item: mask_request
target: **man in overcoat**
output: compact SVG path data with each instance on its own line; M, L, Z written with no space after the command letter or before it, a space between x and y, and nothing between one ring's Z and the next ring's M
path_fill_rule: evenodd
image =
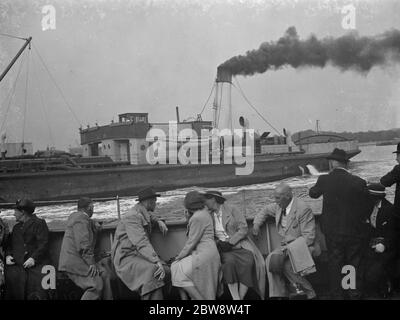
M138 203L125 214L120 221L116 229L112 250L112 259L115 269L117 275L130 290L139 293L142 300L158 300L163 299L162 289L169 280L170 276L169 268L163 262L153 247L150 241L150 236L153 231L153 228L157 226L164 235L169 230L164 222L152 214L156 206L157 197L161 196L150 187L142 190L138 194Z
M113 300L110 279L111 275L109 270L105 267L107 265L100 259L96 259L94 250L95 250L97 235L100 228L91 218L94 211L94 205L90 198L84 197L78 200L77 211L73 213L69 216L61 248L58 269L60 271L66 272L67 276L78 286L84 290L81 300Z
M344 277L342 270L345 265L349 266L355 271L356 285L355 289L350 288L346 290L350 299L358 299L361 297L362 283L362 276L360 268L360 263L367 241L367 225L366 221L369 214L369 194L365 180L350 173L347 169L349 159L345 151L341 149L335 148L331 155L327 156L331 170L329 174L319 176L315 185L309 189L309 194L311 198L318 198L323 195L323 205L321 219L321 229L325 236L328 253L328 262L330 282L330 299L343 299L342 277Z

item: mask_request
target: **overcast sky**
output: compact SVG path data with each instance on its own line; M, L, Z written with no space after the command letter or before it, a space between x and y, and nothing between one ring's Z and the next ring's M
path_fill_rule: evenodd
M73 116L44 70L33 48L31 53L27 100L25 141L34 143L34 150L55 144L58 149L76 145L79 141L78 125L107 124L121 112L148 112L151 123L175 120L175 105L180 107L181 119L190 118L200 112L209 94L215 78L217 66L232 57L259 47L262 42L278 40L291 25L296 28L300 38L306 38L313 34L320 38L328 36L338 37L350 32L341 26L344 16L341 12L343 5L353 4L356 10L356 31L363 36L376 35L391 29L400 29L400 1L234 1L223 0L189 1L87 1L75 0L42 1L28 0L36 5L23 12L0 6L0 15L6 10L8 19L19 19L20 23L13 34L25 37L31 35L34 43L78 119ZM367 75L351 71L343 72L330 66L322 69L314 68L294 69L290 67L248 77L238 76L236 78L251 103L278 129L286 128L292 132L315 128L315 121L319 118L321 130L344 131L381 130L400 127L400 66L390 65L384 68L374 67ZM26 70L23 66L17 85L16 95L11 105L6 128L10 141L20 141L22 137ZM250 120L250 127L264 131L272 131L254 112L233 87L231 96L235 116L244 115ZM0 51L3 46L0 67L2 71L24 41L0 37ZM18 69L17 64L0 85L1 123L7 107L6 98L11 82L15 79ZM50 3L56 10L56 29L43 31L41 7ZM203 119L212 120L212 98L204 110ZM39 92L43 92L44 108Z

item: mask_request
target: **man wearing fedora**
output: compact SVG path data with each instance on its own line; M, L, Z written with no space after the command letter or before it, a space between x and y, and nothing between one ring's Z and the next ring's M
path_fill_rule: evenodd
M155 209L158 195L151 187L139 191L137 201L139 202L123 216L116 229L112 249L112 259L117 275L122 281L131 291L138 292L143 300L158 300L163 299L162 288L165 286L170 273L167 267L160 258L153 247L150 241L151 234L154 227L158 226L162 233L165 235L168 229L164 222L152 214Z
M356 272L356 289L348 289L347 291L350 299L359 299L361 295L361 272L359 268L366 241L367 233L367 226L366 219L370 212L368 207L369 197L366 181L359 177L351 174L347 169L349 159L345 151L341 149L335 148L331 155L326 158L329 160L329 166L331 170L329 174L319 176L315 185L309 191L310 198L319 198L322 194L323 198L323 206L321 218L321 229L325 236L328 253L328 259L330 283L330 299L343 299L343 293L341 284L343 275L341 274L343 266L350 265L354 267Z
M400 216L400 142L397 146L397 150L393 152L396 156L396 160L398 164L388 173L380 179L380 182L383 186L388 187L393 186L391 185L396 184L395 197L394 202L394 206L396 214Z
M42 268L48 261L48 228L45 220L39 218L34 214L35 208L35 203L29 199L17 200L14 210L14 215L16 219L16 223L13 228L6 248L6 267L5 271L6 281L6 299L9 300L41 300L47 298L46 292L42 287L41 282L43 277Z
M369 244L363 259L364 275L364 294L375 296L378 293L381 297L386 295L389 281L393 272L393 267L396 249L396 243L395 239L397 222L394 213L394 207L389 201L385 199L385 187L378 182L368 185L371 201L371 206L370 215L367 220L369 228L368 236Z
M106 263L106 258L102 259L95 256L95 250L97 235L101 228L92 218L94 211L93 201L89 198L83 197L78 200L77 211L71 214L68 219L60 252L58 269L66 273L69 278L79 287L84 291L81 300L113 300L110 279L111 273Z

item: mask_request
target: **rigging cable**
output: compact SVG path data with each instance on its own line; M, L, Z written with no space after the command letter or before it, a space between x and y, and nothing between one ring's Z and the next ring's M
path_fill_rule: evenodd
M27 102L29 83L29 73L30 69L29 68L30 64L31 52L29 49L27 56L27 65L26 74L25 89L24 106L23 119L22 138L22 148L24 148L24 142L26 121L27 107Z
M216 83L214 82L209 95L200 113L201 116L203 112L204 112L205 108L209 101L210 97L211 97L213 92L216 85Z
M15 77L14 83L10 91L10 93L8 97L9 99L5 115L2 123L0 128L0 132L2 132L8 115L13 97L14 97L16 85L20 74L22 69L22 67L25 62L26 58L25 59L21 59L21 63L20 61L19 67L16 78ZM7 99L4 100L4 101L5 102Z
M234 77L234 78L236 82L238 87L236 87L233 83L232 85L237 89L238 89L242 96L249 105L264 121L273 129L279 134L277 135L281 135L281 134L272 124L268 122L264 116L254 107L245 95L242 89L241 88L239 83L236 77Z
M33 43L33 47L40 60L47 72L50 78L55 86L56 87L65 103L74 117L79 126L83 126L82 125L79 120L72 108L65 97L61 89L57 84L54 78L44 61L44 59L43 59L35 45Z
M36 70L34 61L34 57L32 55L33 63L32 68L32 72L34 76L34 81L37 85L36 88L39 94L39 95L41 102L41 107L42 112L47 124L49 133L50 141L52 144L52 146L55 146L55 144L49 120L47 116L47 110L44 97L43 94L43 92L41 88L39 78L38 78Z
M3 33L0 33L1 36L3 36L16 39L25 40L29 40L26 38L20 37L7 34Z
M223 90L222 92L223 87L223 83L221 81L220 92L220 96L219 94L220 99L219 103L219 107L217 111L218 115L216 125L217 128L219 128L219 122L221 113L222 105L222 98Z

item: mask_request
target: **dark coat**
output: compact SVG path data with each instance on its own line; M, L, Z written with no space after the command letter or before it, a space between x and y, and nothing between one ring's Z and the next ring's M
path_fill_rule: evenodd
M59 264L58 269L61 271L65 271L83 276L87 276L89 273L89 266L95 264L94 248L96 244L97 228L94 221L86 214L82 212L75 212L69 216L60 252Z
M311 198L318 198L323 194L323 204L321 220L321 228L323 233L328 236L349 236L363 238L367 237L368 227L366 221L370 212L370 205L368 189L367 190L366 181L357 176L351 174L346 170L340 168L336 168L326 175L319 176L316 184L310 189L309 194Z
M385 199L382 199L381 206L378 212L376 220L376 229L369 223L369 239L380 237L384 237L384 243L385 247L389 250L393 250L395 245L397 222L396 218L394 214L394 206L390 202Z
M20 222L14 226L6 248L6 255L10 255L14 258L16 265L22 265L28 258L32 257L35 261L35 265L45 264L48 258L48 235L49 231L46 223L44 219L40 219L36 215L32 215L32 217L24 223Z
M392 170L380 179L381 184L385 186L385 187L389 187L396 183L396 189L395 194L394 207L396 211L397 214L400 214L400 165L396 165Z

